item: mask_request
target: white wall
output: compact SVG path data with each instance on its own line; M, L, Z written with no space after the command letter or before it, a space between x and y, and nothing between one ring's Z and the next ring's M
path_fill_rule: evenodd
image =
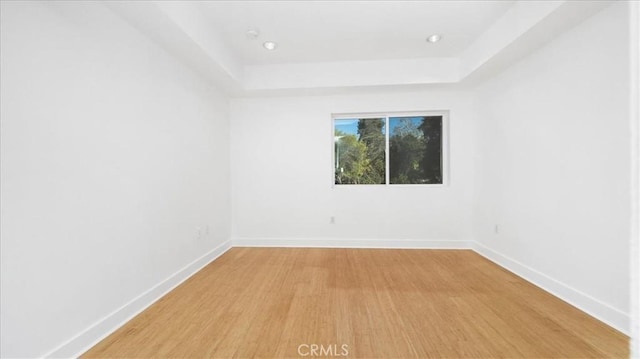
M231 103L232 173L232 236L238 244L295 244L302 245L327 244L326 240L340 240L332 245L354 245L358 246L397 245L396 240L403 239L435 241L471 240L472 160L472 97L466 92L434 89L412 92L398 92L324 96L311 96L233 99ZM443 187L413 187L357 186L332 188L333 176L332 166L333 136L331 113L390 111L410 111L415 110L450 110L450 184ZM432 245L455 246L455 243L433 242ZM330 216L335 216L335 224L330 224Z
M31 357L45 355L232 237L240 244L395 246L403 239L402 245L456 247L476 238L482 252L550 283L583 308L623 330L628 322L629 150L627 112L627 42L625 4L613 5L565 34L471 93L457 86L380 93L233 99L228 109L228 99L100 4L1 2L1 28L1 282L0 357ZM332 113L450 109L450 184L442 187L332 187ZM198 240L196 226L203 229Z
M2 2L1 7L1 238L1 357L36 357L47 353L228 239L230 218L228 100L102 5L95 3ZM197 239L196 226L202 227L202 238Z
M570 301L620 329L628 330L629 296L629 240L630 156L628 107L629 75L628 58L627 3L621 2L607 8L559 37L519 63L505 71L479 88L477 107L478 116L477 133L475 232L484 252L520 271Z
M630 261L631 268L630 275L631 283L630 287L631 343L630 358L640 358L640 165L639 161L640 151L640 3L633 1L630 5L629 19L630 23L630 78L631 84L630 88L631 140L631 166L632 219L631 226Z

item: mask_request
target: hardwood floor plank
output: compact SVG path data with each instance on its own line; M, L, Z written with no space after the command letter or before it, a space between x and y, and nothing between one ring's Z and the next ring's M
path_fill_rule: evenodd
M233 248L84 354L83 358L122 357L300 358L301 352L311 357L312 345L317 345L316 354L342 354L342 344L346 345L351 358L628 358L628 337L471 251L459 250L308 249L294 248Z

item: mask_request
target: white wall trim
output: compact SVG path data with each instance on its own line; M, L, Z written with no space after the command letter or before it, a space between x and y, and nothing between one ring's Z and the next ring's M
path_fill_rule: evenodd
M472 249L472 242L467 240L430 240L408 239L358 239L336 238L233 238L233 247L289 247L312 248L358 248L411 249Z
M231 248L231 241L227 240L212 250L187 265L170 276L98 321L48 353L43 357L47 358L54 357L59 358L78 357L157 301L200 270L223 254Z
M477 242L473 242L472 245L474 251L489 260L557 297L584 312L625 334L629 336L629 331L630 315L607 304L566 284L559 281L539 271L517 261L505 255L487 247Z

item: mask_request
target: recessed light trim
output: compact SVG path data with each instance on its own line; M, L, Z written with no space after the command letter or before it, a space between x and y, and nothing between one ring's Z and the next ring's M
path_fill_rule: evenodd
M269 51L274 51L277 47L277 43L272 41L267 41L263 43L263 47Z
M260 34L259 30L254 28L247 30L246 33L245 32L247 38L253 40L258 38Z
M427 42L432 43L436 43L442 39L442 35L438 34L432 34L434 35L430 35L426 40Z

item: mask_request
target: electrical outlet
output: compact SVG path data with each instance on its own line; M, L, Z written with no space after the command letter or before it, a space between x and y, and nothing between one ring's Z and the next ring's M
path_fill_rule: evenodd
M494 230L495 234L499 234L499 226L497 223L494 228Z
M335 224L335 218L336 217L332 216L330 218L330 224Z

